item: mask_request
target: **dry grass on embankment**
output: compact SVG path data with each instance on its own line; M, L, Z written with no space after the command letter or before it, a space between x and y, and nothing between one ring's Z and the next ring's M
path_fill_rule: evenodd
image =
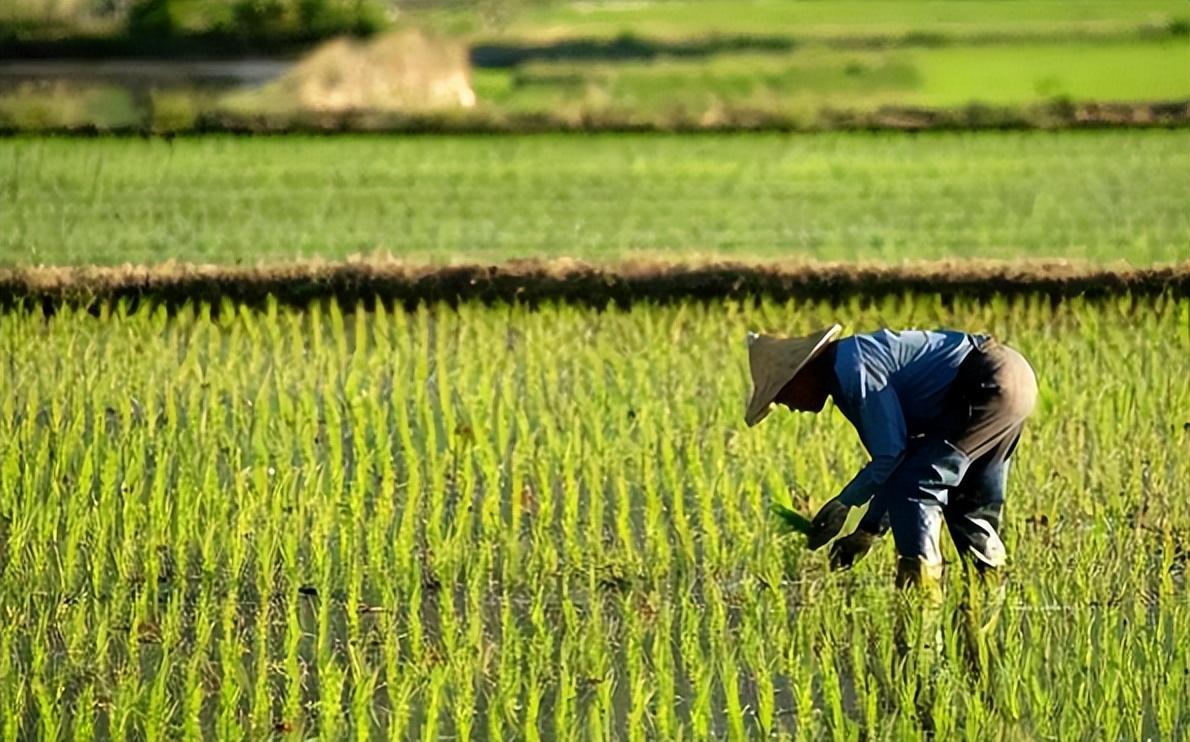
M213 110L197 110L198 103L181 111L152 112L144 121L117 124L46 122L40 113L28 124L0 111L0 137L36 132L46 135L79 136L164 136L219 133L243 135L367 133L374 134L530 134L582 132L641 133L879 131L967 131L1190 128L1190 100L1167 101L1073 103L1061 100L1033 105L996 106L973 104L956 108L909 106L882 106L873 110L825 109L798 113L754 107L727 107L710 112L683 108L646 112L628 110L520 111L468 108L446 111L253 111L236 107Z
M0 306L39 304L50 310L62 305L96 307L114 300L174 307L190 301L262 304L272 297L283 304L298 305L332 297L343 303L382 301L412 306L422 303L475 301L537 303L554 301L600 307L644 301L659 302L724 299L773 298L845 299L922 292L977 298L1030 294L1055 299L1082 296L1103 298L1118 294L1190 296L1190 263L1144 268L1084 264L1061 261L1000 262L978 261L917 262L898 265L833 263L633 262L614 264L590 264L572 261L517 261L494 265L416 266L389 260L369 259L337 263L315 262L237 267L169 263L156 266L80 267L33 267L0 269Z

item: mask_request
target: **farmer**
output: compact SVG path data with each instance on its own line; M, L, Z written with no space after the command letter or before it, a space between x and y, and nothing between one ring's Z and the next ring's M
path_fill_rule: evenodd
M832 544L830 559L833 568L848 568L867 553L876 539L891 527L898 555L897 586L919 585L936 591L942 574L940 530L944 519L957 548L982 575L1005 564L1005 548L999 533L1009 461L1038 394L1033 370L1021 354L987 336L953 331L880 331L837 339L842 327L836 325L805 337L783 338L749 333L748 342L753 389L744 420L750 427L763 420L774 402L795 410L816 413L822 410L828 396L855 427L872 460L815 515L808 537L811 550L822 547L841 531L850 508L870 504L855 531Z

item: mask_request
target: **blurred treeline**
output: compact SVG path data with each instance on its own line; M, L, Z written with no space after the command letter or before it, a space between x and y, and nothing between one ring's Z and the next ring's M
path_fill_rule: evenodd
M46 56L82 54L183 54L187 51L280 51L341 34L368 36L391 25L399 12L394 0L3 0L0 4L0 44L21 56Z

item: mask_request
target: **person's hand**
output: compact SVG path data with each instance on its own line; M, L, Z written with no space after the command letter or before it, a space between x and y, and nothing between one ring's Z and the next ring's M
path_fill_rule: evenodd
M833 543L830 550L830 568L836 570L848 569L865 556L875 542L876 538L875 534L861 530L857 530Z
M825 503L812 520L811 527L807 535L807 545L810 550L819 549L837 535L844 525L848 515L849 507L835 498Z

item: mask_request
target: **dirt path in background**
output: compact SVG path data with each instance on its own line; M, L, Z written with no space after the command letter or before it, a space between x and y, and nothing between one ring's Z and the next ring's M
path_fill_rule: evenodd
M990 298L996 296L1036 295L1056 299L1079 296L1108 297L1116 294L1190 296L1190 262L1151 268L1101 266L1060 261L1012 262L960 261L910 263L899 265L832 263L745 263L723 262L692 264L657 262L590 264L572 261L517 261L495 265L415 266L393 261L368 259L337 263L312 262L246 267L179 264L111 267L44 267L0 269L0 303L6 308L35 302L50 310L63 304L97 306L119 298L135 304L145 301L171 308L192 301L262 304L271 296L283 304L298 305L332 297L344 303L381 301L411 306L426 302L519 302L531 305L553 301L597 307L626 306L638 301L669 302L727 299L790 298L833 299L872 298L909 292L941 293L949 297Z
M229 87L240 85L258 85L277 78L293 67L293 61L269 58L247 58L230 60L214 59L174 60L116 59L85 60L79 59L0 59L0 80L17 81L65 80L80 82L138 85L218 84Z

